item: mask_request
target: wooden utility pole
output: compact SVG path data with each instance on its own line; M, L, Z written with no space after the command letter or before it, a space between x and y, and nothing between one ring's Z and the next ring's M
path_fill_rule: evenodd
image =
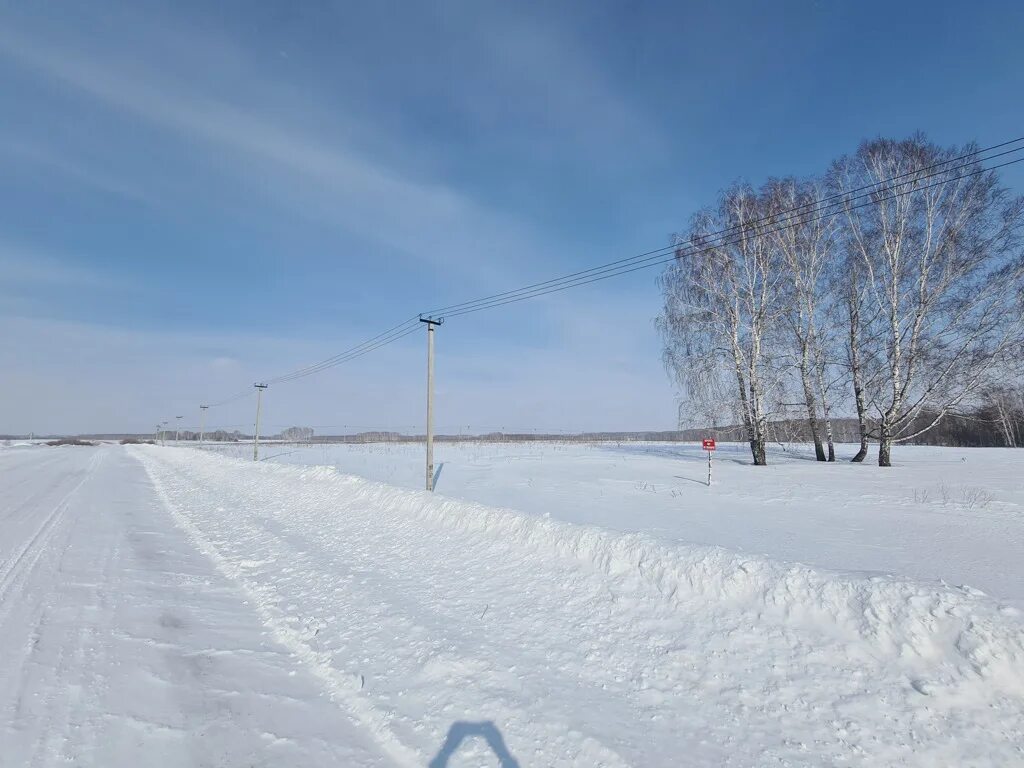
M205 432L205 416L206 410L210 407L207 405L200 405L201 413L200 435L199 440L199 444L201 448L204 442Z
M254 462L258 460L259 430L260 426L261 402L262 398L262 392L266 389L268 385L259 383L253 385L257 391L257 403L255 427L254 438Z
M432 491L434 483L433 444L433 393L434 363L434 327L443 323L443 317L438 319L419 317L420 321L427 324L427 405L426 438L426 490Z

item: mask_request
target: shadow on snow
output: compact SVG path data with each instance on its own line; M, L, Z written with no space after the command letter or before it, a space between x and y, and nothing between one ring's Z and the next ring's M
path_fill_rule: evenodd
M519 763L510 753L498 728L490 721L473 722L457 721L452 725L440 750L428 765L428 768L447 768L450 759L456 752L464 741L469 738L480 738L484 739L494 755L498 758L498 765L502 768L519 768Z

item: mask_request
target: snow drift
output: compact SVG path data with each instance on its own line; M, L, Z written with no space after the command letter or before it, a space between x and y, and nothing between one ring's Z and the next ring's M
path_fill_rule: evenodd
M633 572L654 585L670 601L697 598L713 601L729 601L760 609L776 619L824 622L874 645L880 653L918 657L929 662L948 662L953 673L984 676L1002 688L1024 694L1024 627L1017 622L1020 613L969 587L911 582L894 577L845 575L704 546L667 546L642 534L621 534L437 496L426 492L407 491L345 475L326 467L303 469L280 467L269 471L296 474L305 482L317 484L317 493L330 492L339 512L349 505L367 506L399 515L410 515L436 526L497 537L507 543L578 560L614 577Z
M955 675L985 677L1002 689L1024 694L1024 631L1019 612L970 587L909 581L892 576L836 573L713 547L687 545L669 546L642 534L623 534L448 498L434 493L411 491L345 474L326 466L301 467L251 463L215 456L204 456L198 464L241 465L287 487L293 501L328 507L335 516L355 508L372 509L381 515L410 516L439 528L494 537L510 545L580 561L611 576L634 574L654 585L667 600L727 601L763 612L767 619L824 623L850 636L870 643L882 654L915 657L930 663L946 663L949 683ZM294 481L299 481L303 490L296 493Z
M642 534L622 534L384 485L340 473L336 469L246 462L193 451L132 446L181 526L254 601L267 625L297 658L313 660L346 706L395 754L429 755L425 744L442 739L453 717L489 717L500 723L513 751L537 744L539 760L550 765L672 765L685 748L695 765L810 764L986 764L1019 758L1024 728L1024 632L1018 612L971 588L882 576L832 572L704 546L672 545Z

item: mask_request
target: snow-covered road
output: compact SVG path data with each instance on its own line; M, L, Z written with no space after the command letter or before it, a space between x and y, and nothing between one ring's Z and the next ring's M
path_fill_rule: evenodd
M71 765L104 768L148 766L386 766L378 746L324 695L319 679L271 639L242 592L189 543L157 497L142 467L121 447L8 450L0 453L0 744L0 765L6 767Z
M526 515L366 481L325 469L244 462L184 449L108 447L9 451L0 456L0 515L6 517L0 549L0 761L4 765L239 765L524 766L1010 765L1024 763L1024 625L1018 612L968 590L891 578L860 578Z

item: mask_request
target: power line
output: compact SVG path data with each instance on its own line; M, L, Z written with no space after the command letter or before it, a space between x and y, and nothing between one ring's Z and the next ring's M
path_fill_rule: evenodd
M737 232L746 236L748 228L769 224L763 231L769 233L785 229L785 224L807 213L820 213L808 223L838 212L827 210L841 204L848 211L973 176L1024 161L1024 157L983 168L962 175L944 179L922 187L918 186L878 199L877 192L885 191L885 185L913 176L909 181L902 181L893 188L917 184L926 179L961 170L975 163L984 162L1024 150L1024 145L985 157L980 155L1024 142L1024 136L993 145L844 192L835 194L711 233L710 238L721 241L688 249L673 244L559 277L484 297L443 307L412 317L393 327L329 358L268 380L267 384L285 383L309 376L358 358L397 341L415 331L419 326L418 319L424 315L455 317L539 297L661 265L717 247L732 244L723 241ZM234 402L252 394L251 388L209 405L216 407ZM970 158L976 159L956 168L938 169ZM860 198L875 196L867 201L851 207L848 203ZM674 253L666 258L668 250Z
M305 377L357 358L395 342L417 330L417 326L412 326L392 334L369 346L361 346L346 354L332 358L330 362L324 362L304 371L282 376L275 380L275 383L281 383Z
M219 407L239 400L249 396L253 393L250 388L230 396L222 400L207 404L211 407Z
M267 383L283 383L308 376L350 361L393 343L417 330L417 324L406 328L404 324L396 327L403 330L392 332L386 336L382 334L375 343L366 342L352 349L307 368L269 380Z
M687 250L683 247L669 246L661 251L673 248L677 251L666 258L662 252L638 261L631 261L617 266L586 271L576 278L547 281L556 284L545 287L540 283L537 288L528 287L498 295L500 299L483 303L466 302L469 306L454 312L443 313L443 317L450 318L518 302L620 276L644 269L666 264L719 247L733 244L739 241L727 242L722 241L699 247L694 246ZM886 200L921 191L1024 161L1023 157L939 181L931 184L873 199L844 209L848 211L856 210ZM786 229L786 225L774 229L765 227L759 233L772 233ZM815 221L838 212L830 210L808 221ZM747 236L748 232L742 232L741 237Z
M410 334L418 328L418 317L414 317L345 351L319 362L277 377L266 380L266 384L276 384L288 382L314 374L357 358L390 344ZM252 395L252 390L245 390L223 400L208 404L212 407L222 406Z
M413 317L351 348L326 359L289 373L267 380L267 384L279 383L315 373L326 367L330 367L338 361L343 362L342 358L347 358L351 355L359 356L364 348L379 341L384 342L374 346L376 348L402 337L389 338L393 335L400 332L408 327L417 328L418 315Z
M830 196L740 224L735 225L710 233L710 237L727 237L733 232L774 219L773 224L796 219L799 212L807 208L820 206L828 201L851 197L866 197L860 194L869 189L887 184L902 178L973 158L1009 145L1024 141L1023 136L1009 141L1003 141L960 156L864 185ZM428 313L455 316L452 311L466 308L470 305L481 304L537 289L588 276L620 265L624 266L661 255L675 249L676 245L669 245L622 259L612 261L575 272L554 279L485 297L433 309ZM986 158L981 158L976 162L983 162L1024 150L1024 145ZM908 183L914 183L948 171L940 171L923 176L918 176ZM795 214L782 220L774 218L786 214ZM824 207L838 205L834 203Z
M521 297L526 299L597 281L588 279L600 275L599 280L635 271L631 266L641 264L642 268L659 265L675 259L675 254L667 260L661 258L669 251L675 251L680 246L674 244L626 258L618 260L560 277L482 298L432 310L431 314L452 317L517 301ZM813 205L819 207L809 213L818 213L856 199L874 196L880 189L851 196L843 193L843 200L822 205L823 201L835 199L835 195L711 233L709 237L713 240L722 240L736 232L743 233L750 227L756 227L766 222L773 225L786 223L801 217L796 212ZM933 172L896 185L901 187L968 167L966 163L957 168ZM943 180L939 185L1019 162L1015 160L956 177ZM905 173L850 191L854 192L873 187L879 187L909 175ZM982 162L1024 150L1024 146L979 159L975 162ZM1003 143L946 162L945 164L1007 145ZM934 184L894 194L895 196L923 190L939 184ZM852 210L878 202L877 198L847 209ZM837 209L809 221L814 221L837 212ZM722 242L709 244L709 246L730 244Z

